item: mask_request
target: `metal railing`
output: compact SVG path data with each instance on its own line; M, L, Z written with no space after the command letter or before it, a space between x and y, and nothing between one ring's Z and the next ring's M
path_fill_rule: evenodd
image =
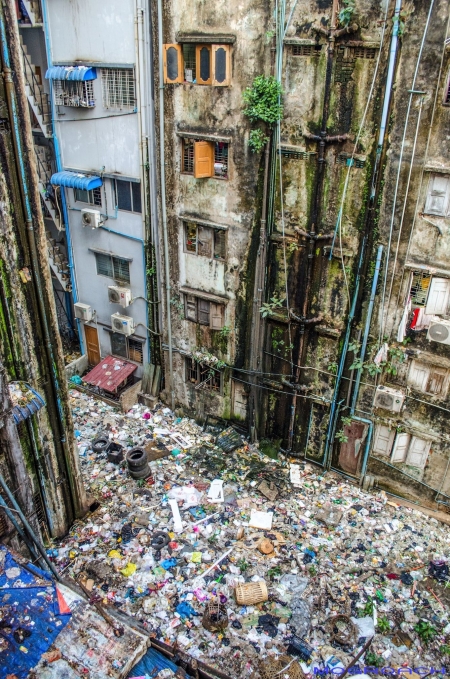
M28 55L25 50L23 45L21 45L24 64L24 74L26 83L30 89L30 92L34 100L35 105L42 118L43 124L47 126L50 122L50 118L48 96L44 91L42 86L39 82L34 71L34 66L31 62Z

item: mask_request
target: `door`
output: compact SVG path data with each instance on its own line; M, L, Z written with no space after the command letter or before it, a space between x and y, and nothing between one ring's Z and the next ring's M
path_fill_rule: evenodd
M433 277L432 280L429 292L425 311L426 315L443 315L447 313L450 288L450 280L446 279Z
M417 437L413 436L409 447L408 454L406 460L406 464L411 465L420 469L424 468L426 463L431 446L431 441L422 439Z
M347 438L347 442L342 442L340 446L338 465L343 471L355 476L359 474L364 446L364 444L367 434L367 429L366 425L352 420L351 425L345 425L343 429L344 434Z
M100 350L98 336L97 328L85 325L85 333L86 347L88 358L88 365L94 366L98 364L101 360Z
M395 442L391 458L391 462L404 462L406 458L411 438L410 434L406 433L398 433Z
M377 425L375 429L374 443L373 447L373 451L379 454L388 456L391 452L396 432L388 427L384 425Z

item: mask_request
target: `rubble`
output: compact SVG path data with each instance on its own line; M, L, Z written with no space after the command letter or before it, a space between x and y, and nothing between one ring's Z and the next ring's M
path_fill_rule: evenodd
M347 668L367 644L367 648L348 673L361 674L365 667L442 667L450 663L450 636L448 574L450 539L448 527L418 511L389 501L384 492L368 493L338 475L302 462L267 458L253 445L227 430L215 444L220 430L210 431L160 405L153 411L137 404L126 414L73 389L71 399L84 481L99 506L83 520L75 523L69 535L48 550L59 570L77 579L84 578L103 605L114 607L136 619L153 636L236 678L266 676L269 667L284 669L285 657L305 674L324 673L327 668ZM148 450L149 477L133 481L126 466L127 452L139 446ZM124 448L124 459L116 465L108 461L107 451L93 452L92 441L104 435Z

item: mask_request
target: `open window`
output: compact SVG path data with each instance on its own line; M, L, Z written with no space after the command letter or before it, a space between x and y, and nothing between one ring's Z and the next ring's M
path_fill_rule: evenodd
M198 85L229 86L231 79L231 58L230 45L185 43L181 44L164 44L164 83L190 83Z
M184 251L188 253L207 257L212 259L225 260L226 233L225 230L204 226L191 221L183 221L184 229Z
M217 303L191 294L185 294L185 319L203 325L209 326L211 330L219 330L223 328L224 324L224 316L225 308L224 304Z
M206 364L197 362L191 358L186 358L186 381L194 385L196 389L204 389L220 393L222 390L222 372Z
M443 315L447 314L450 299L450 279L432 276L428 271L417 271L412 273L412 279L410 291L411 300L413 307L424 307L424 313L427 315Z
M196 178L206 178L211 177L221 179L228 179L228 143L224 142L185 138L182 142L182 172L186 174L191 174Z
M373 450L377 454L388 457L392 463L404 463L422 470L425 467L431 447L431 440L424 439L405 432L399 432L385 425L376 425L375 432Z
M442 174L432 174L429 181L426 200L425 204L424 213L433 215L446 217L449 213L450 199L450 176Z

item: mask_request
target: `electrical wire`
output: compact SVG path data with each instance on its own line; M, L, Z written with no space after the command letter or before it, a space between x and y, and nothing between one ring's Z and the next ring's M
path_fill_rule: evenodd
M380 347L383 336L386 322L385 313L386 292L389 264L391 246L393 233L395 216L398 192L402 167L404 150L408 125L415 85L421 60L426 37L435 0L431 0L426 22L423 33L415 68L411 87L409 93L409 97L408 104L404 126L403 135L398 163L397 173L392 206L388 243L386 251L385 270L380 308L380 331L378 341Z
M131 115L137 114L137 110L133 110L125 113L115 114L111 114L103 116L86 118L84 117L77 119L59 119L55 120L56 123L75 122L85 122L95 120L103 120L109 118L116 118Z

